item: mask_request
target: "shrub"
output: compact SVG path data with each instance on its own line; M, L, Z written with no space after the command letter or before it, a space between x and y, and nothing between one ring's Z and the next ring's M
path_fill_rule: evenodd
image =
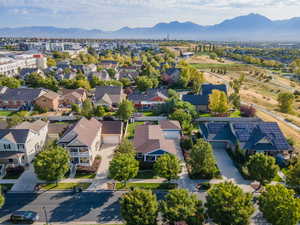
M256 113L256 109L252 106L244 105L243 104L240 108L241 115L244 117L254 117Z

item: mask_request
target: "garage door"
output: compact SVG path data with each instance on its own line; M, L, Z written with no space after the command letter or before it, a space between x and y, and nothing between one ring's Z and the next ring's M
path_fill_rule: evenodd
M164 131L164 134L167 139L180 139L180 132L178 131Z
M215 149L226 149L227 145L227 143L225 142L210 142L214 150Z
M111 135L113 136L103 136L103 143L106 144L119 144L120 142L120 138L119 136L115 136Z

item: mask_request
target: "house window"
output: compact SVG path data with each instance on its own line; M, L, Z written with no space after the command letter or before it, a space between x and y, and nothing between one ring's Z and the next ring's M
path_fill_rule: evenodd
M80 163L89 163L89 158L85 157L81 157L83 158L80 158Z
M9 144L4 144L4 149L6 150L10 150L11 149L11 145Z
M139 159L143 158L143 153L137 153L137 158Z
M151 156L147 155L146 157L146 161L155 161L155 156Z
M24 149L24 144L17 144L18 149Z
M74 152L77 153L78 151L78 149L76 148L70 148L70 152Z
M8 159L9 164L10 163L13 163L15 161L12 159Z

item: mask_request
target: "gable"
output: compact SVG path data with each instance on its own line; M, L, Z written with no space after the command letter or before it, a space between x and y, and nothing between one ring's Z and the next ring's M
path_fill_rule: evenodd
M152 152L148 153L148 155L162 155L168 153L167 151L160 149L158 150L156 150Z

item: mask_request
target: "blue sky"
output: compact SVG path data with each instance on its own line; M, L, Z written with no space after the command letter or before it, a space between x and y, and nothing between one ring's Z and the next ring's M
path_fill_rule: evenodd
M78 27L92 29L114 30L126 26L133 27L152 26L158 22L181 21L191 21L203 25L208 25L218 23L223 20L250 13L260 13L272 19L285 19L300 16L300 0L0 0L0 27L39 26Z

